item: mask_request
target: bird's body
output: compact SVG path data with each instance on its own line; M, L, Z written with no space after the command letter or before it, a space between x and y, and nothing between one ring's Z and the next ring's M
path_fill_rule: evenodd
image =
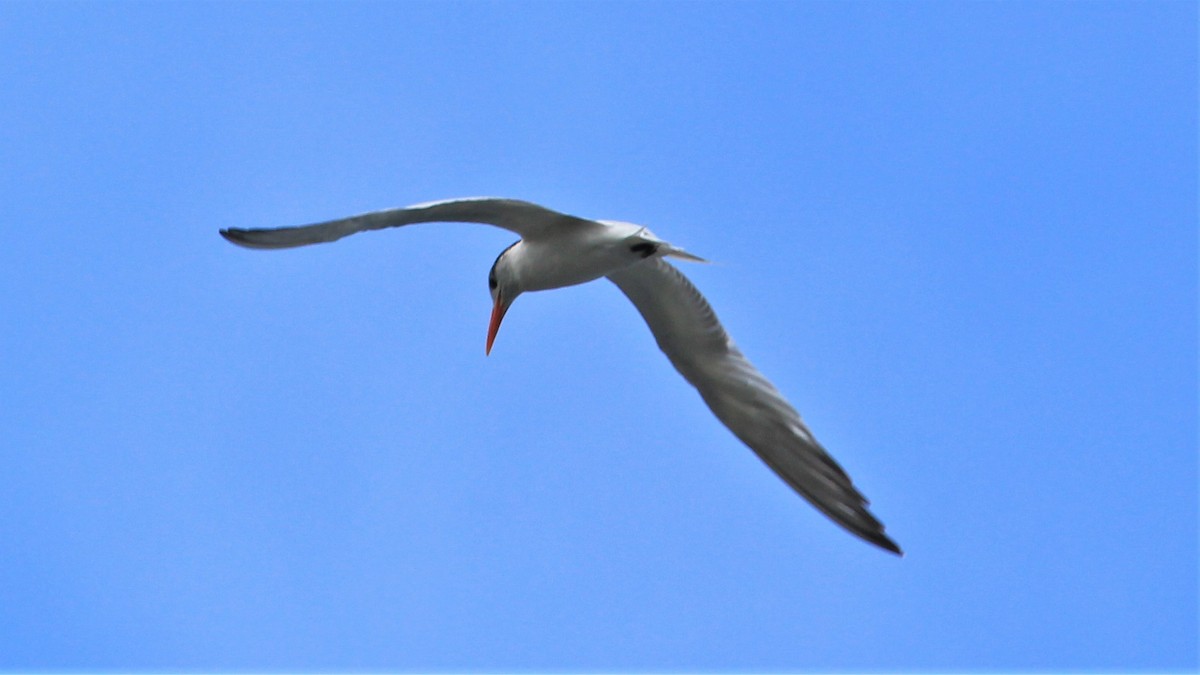
M518 233L522 239L501 253L488 276L494 305L486 346L489 353L504 313L521 292L559 288L607 277L632 301L648 324L658 344L684 378L696 388L715 415L789 485L837 523L866 540L899 555L901 551L867 509L867 502L844 472L815 439L797 413L770 382L743 356L721 325L708 303L682 273L663 258L671 257L696 261L703 260L656 237L644 227L622 222L590 220L564 214L528 202L494 198L471 198L426 203L300 227L220 231L228 241L251 248L284 248L332 241L360 231L437 221L475 222L494 225Z
M664 245L672 250L664 251L663 255L670 255L675 249L656 237L645 228L630 224L612 221L591 221L586 224L573 225L570 237L535 237L517 242L505 252L509 268L519 286L526 291L547 290L580 284L601 278L653 255Z

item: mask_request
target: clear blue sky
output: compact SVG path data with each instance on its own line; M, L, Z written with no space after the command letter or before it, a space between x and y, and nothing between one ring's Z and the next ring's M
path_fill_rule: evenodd
M0 317L0 670L759 670L1196 669L1197 661L1197 4L1191 3L960 3L0 4ZM795 495L719 424L661 355L633 307L607 282L521 297L486 359L487 269L512 234L459 223L360 235L333 245L278 252L243 251L217 237L218 228L293 225L427 200L473 195L520 197L579 215L633 221L719 264L685 267L746 353L785 392L862 489L908 556L899 560L847 535Z

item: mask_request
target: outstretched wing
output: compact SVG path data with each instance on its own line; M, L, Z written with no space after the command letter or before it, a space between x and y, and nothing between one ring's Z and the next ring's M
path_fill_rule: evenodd
M838 524L867 541L902 556L901 550L885 533L883 525L867 510L868 502L855 487L846 473L815 439L798 414L773 385L743 356L725 331L707 301L680 271L662 259L647 259L607 276L637 307L663 351L683 377L697 389L714 414L790 486Z
M524 239L536 240L564 227L585 226L593 222L565 214L526 201L498 198L481 197L438 201L366 213L346 218L302 226L267 229L221 229L220 234L231 242L245 247L266 249L287 248L334 241L357 232L429 222L467 222L488 224L515 232Z

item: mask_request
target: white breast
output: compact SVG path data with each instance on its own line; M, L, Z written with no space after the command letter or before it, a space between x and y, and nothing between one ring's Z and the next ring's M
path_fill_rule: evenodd
M638 232L640 228L622 223L595 223L593 227L581 228L550 239L523 240L512 247L506 254L510 268L523 290L530 291L546 290L585 283L605 276L641 260L643 256L630 250L626 243L627 239Z

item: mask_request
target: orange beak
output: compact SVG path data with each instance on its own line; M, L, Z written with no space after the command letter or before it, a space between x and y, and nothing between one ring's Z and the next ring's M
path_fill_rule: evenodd
M485 355L489 355L503 318L509 306L498 294L497 296L491 316L487 337Z

